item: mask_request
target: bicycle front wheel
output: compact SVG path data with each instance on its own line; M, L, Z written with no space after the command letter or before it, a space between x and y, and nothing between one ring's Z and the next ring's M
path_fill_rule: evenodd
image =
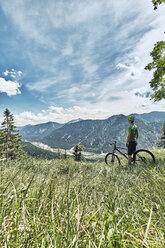
M149 151L145 149L140 149L136 151L133 156L133 161L138 164L155 163L156 161L154 155Z
M116 165L120 165L120 161L119 157L115 154L111 153L108 153L105 157L105 163L108 165L112 166Z

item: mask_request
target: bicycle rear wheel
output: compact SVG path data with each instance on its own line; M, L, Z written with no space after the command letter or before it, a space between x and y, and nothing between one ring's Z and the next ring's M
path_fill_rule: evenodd
M108 165L112 166L116 165L120 165L120 161L119 157L115 154L111 153L108 153L105 157L105 163Z
M137 164L142 164L151 163L155 163L156 161L154 155L149 151L145 149L140 149L136 151L133 156L133 161Z

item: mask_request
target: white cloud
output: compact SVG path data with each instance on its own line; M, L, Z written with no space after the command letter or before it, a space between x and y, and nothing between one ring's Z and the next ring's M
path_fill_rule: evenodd
M105 101L100 102L96 104L90 104L86 102L82 102L82 106L75 106L68 108L53 106L51 106L47 109L45 109L38 113L28 112L23 112L14 116L15 118L15 123L17 126L21 126L29 124L35 125L36 124L49 122L49 121L61 123L65 123L71 120L80 119L78 118L85 119L104 119L108 118L113 115L119 114L123 114L127 115L133 113L146 113L154 111L164 111L165 107L165 100L161 102L155 103L151 102L149 98L137 96L135 94L135 89L131 92L125 91L119 93L122 95L122 106L120 99L111 102ZM139 93L143 91L143 89L139 89Z
M6 76L8 76L9 72L7 69L3 74Z
M144 110L149 111L161 109L164 103L154 104L148 99L142 99L135 95L136 91L142 93L149 91L149 82L152 76L152 72L148 72L144 70L145 65L151 60L150 53L155 42L164 38L164 7L160 6L157 11L153 11L152 0L141 0L137 1L127 0L122 0L112 1L106 0L62 1L54 1L48 0L44 8L40 4L40 0L32 1L18 1L6 0L1 2L2 7L7 16L11 18L13 22L24 37L28 44L33 44L36 49L31 49L25 51L38 72L42 69L41 78L27 83L27 88L32 91L40 91L47 102L60 99L60 105L72 104L73 108L55 107L52 106L49 111L43 110L40 114L36 115L31 112L26 112L21 114L22 122L24 117L26 122L37 123L53 120L63 121L78 118L103 118L109 115L117 113L139 112ZM15 77L15 71L11 70L10 76ZM18 84L14 92L18 94L19 90ZM4 75L9 76L9 72L7 69ZM75 109L74 105L79 105L79 109ZM22 71L16 73L21 77ZM42 47L44 52L39 53Z
M18 76L22 76L23 72L21 71L17 71Z
M41 79L40 81L32 83L29 83L27 86L28 89L32 90L36 90L41 92L45 92L43 91L47 90L47 88L57 83L57 82L56 78L47 78L43 80Z
M48 112L55 112L59 114L60 114L64 112L64 108L62 107L50 106Z
M128 69L128 66L125 65L121 63L120 63L116 65L116 68L119 69Z
M52 47L52 49L55 48L55 43L50 39L48 35L46 35L48 24L49 26L49 21L46 16L47 9L46 7L44 8L35 2L31 1L16 1L9 0L1 2L2 7L5 13L10 16L10 17L21 31L23 32L25 36L35 41L36 43L44 45L46 44ZM46 17L43 19L42 15ZM45 14L43 12L44 10Z
M14 82L9 80L5 80L4 78L0 78L0 92L4 92L5 93L9 96L20 94L21 94L21 91L19 89L20 86L18 82Z
M64 123L74 119L83 118L81 119L86 119L90 118L95 119L99 116L100 116L100 119L105 116L105 113L99 109L91 109L87 107L74 106L70 108L66 108L53 106L49 106L51 107L46 110L43 110L39 113L38 114L30 112L23 112L14 116L15 118L15 123L17 126L21 126L29 124L34 124L45 123L49 121Z
M70 73L66 71L63 72L59 74L58 72L54 72L55 75L52 78L49 74L47 77L48 78L42 79L42 78L41 76L41 80L36 82L30 83L26 87L30 90L35 90L40 92L44 92L48 90L49 88L54 86L58 84L64 83L70 79L71 77Z
M1 74L5 75L3 76L10 76L12 78L20 78L22 75L23 74L22 71L18 71L14 69L10 70L12 71L7 70Z

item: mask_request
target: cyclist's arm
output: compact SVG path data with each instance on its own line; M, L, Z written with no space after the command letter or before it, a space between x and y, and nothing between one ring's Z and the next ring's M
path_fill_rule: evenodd
M132 133L128 132L127 141L126 139L126 143L127 145L130 139L131 135L131 134Z
M138 139L138 131L137 129L136 140Z

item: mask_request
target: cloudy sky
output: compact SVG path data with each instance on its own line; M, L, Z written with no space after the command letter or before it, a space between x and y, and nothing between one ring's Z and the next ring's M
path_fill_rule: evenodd
M153 72L144 71L145 65L151 61L150 53L155 43L159 40L165 40L165 3L154 12L151 0L44 0L0 0L0 121L6 107L14 114L16 125L34 124L53 121L62 123L76 118L89 119L103 119L115 114L145 113L153 111L165 111L165 100L155 103L150 100L151 91L149 84Z

